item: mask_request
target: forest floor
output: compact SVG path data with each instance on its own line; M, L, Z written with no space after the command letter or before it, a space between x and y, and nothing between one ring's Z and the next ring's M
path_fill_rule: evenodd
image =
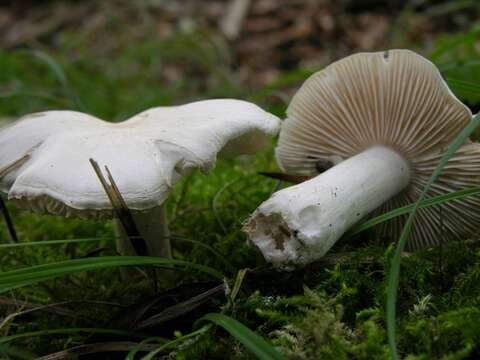
M352 1L303 1L257 0L249 3L238 26L233 19L237 14L226 1L163 0L139 2L115 1L29 1L0 6L0 122L6 123L28 113L54 109L71 109L86 112L110 121L119 121L150 107L177 104L214 97L233 97L252 101L282 117L293 93L309 75L341 57L360 51L374 51L392 48L411 48L435 62L455 94L476 112L480 103L480 7L475 1L365 2L361 7ZM98 359L135 357L131 349L152 350L152 344L169 344L158 354L180 359L249 359L255 356L219 326L185 338L199 327L195 322L207 313L221 313L242 323L276 347L287 359L390 359L385 324L386 279L394 249L392 241L377 242L372 231L339 241L323 260L292 272L279 272L266 265L260 254L248 246L240 227L249 214L279 186L277 181L257 175L257 171L279 171L274 158L272 145L252 158L218 161L216 169L207 176L198 172L179 182L167 203L174 257L215 269L224 275L223 283L193 270L177 271L175 278L161 282L159 291L146 279L132 283L122 282L118 268L75 273L2 293L0 297L0 358L29 359L64 351L45 360L69 356L68 349L77 347L77 353L124 348L128 352L98 354ZM397 338L400 355L409 359L474 359L480 356L480 241L467 239L420 251L403 257L397 302ZM116 254L111 222L42 216L24 212L8 204L22 246L12 247L6 226L0 221L0 269L4 271L72 259ZM154 323L146 328L138 325L156 315ZM63 240L58 244L47 244L46 240Z

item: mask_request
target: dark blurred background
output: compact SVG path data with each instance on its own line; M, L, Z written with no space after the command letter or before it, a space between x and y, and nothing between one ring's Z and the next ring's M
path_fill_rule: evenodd
M410 48L432 59L447 77L463 81L480 80L478 63L471 63L478 57L480 1L474 0L413 0L409 1L393 0L178 0L42 1L3 1L0 7L0 66L0 101L7 98L9 105L0 107L0 111L13 115L42 108L73 107L112 119L122 117L150 106L183 102L198 98L234 96L277 105L279 113L292 92L306 76L337 59L357 51L375 51L390 48ZM476 109L478 97L471 88L457 84L451 84L455 92ZM65 79L61 79L60 70L65 73ZM36 94L44 99L33 99Z

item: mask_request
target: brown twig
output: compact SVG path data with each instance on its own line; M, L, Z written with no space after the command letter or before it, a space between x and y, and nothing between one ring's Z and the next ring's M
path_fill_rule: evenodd
M94 159L90 158L89 160L101 183L110 201L114 211L137 254L141 256L145 256L148 255L145 239L141 235L136 225L132 214L118 188L109 169L105 165L105 169L107 173L110 184L108 184L102 173L98 164ZM157 276L155 270L151 269L147 269L147 273L149 274L154 290L157 291Z
M258 174L278 180L284 181L296 184L306 181L312 178L310 176L305 175L297 174L279 173L275 172L258 172Z
M108 176L109 184L103 175L97 162L93 159L89 159L90 162L106 193L110 201L116 216L120 221L137 254L143 256L147 255L147 250L145 241L141 236L137 228L132 215L111 174L107 166L105 166Z
M20 158L6 165L5 167L1 168L0 169L0 179L4 177L5 175L23 165L30 157L30 155L29 154L25 154Z

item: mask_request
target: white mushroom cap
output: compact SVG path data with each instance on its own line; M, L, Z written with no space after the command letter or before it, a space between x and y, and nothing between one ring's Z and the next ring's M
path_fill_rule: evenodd
M276 153L278 162L283 169L290 172L315 175L318 160L338 163L374 146L384 146L394 149L410 163L412 176L408 187L377 210L377 214L414 202L417 198L447 146L470 121L473 114L450 91L437 69L430 61L408 50L392 50L383 52L356 54L336 62L310 77L295 95L287 111L288 118L283 124ZM480 198L473 197L468 199L454 201L442 205L420 210L407 249L414 249L437 243L445 237L456 238L469 236L480 228ZM426 196L433 196L480 184L480 147L476 144L468 144L463 146L449 162L442 174ZM380 225L379 233L396 239L406 218L400 217Z
M214 167L217 155L223 148L226 156L254 153L263 146L269 138L279 131L280 120L253 104L241 100L219 99L196 102L182 106L162 107L150 109L120 123L108 123L86 114L69 111L53 111L28 115L11 125L0 129L0 170L27 154L29 159L16 169L9 172L0 181L0 190L8 193L8 198L22 207L36 212L81 217L108 218L112 216L111 205L89 161L91 157L101 165L108 166L122 195L131 210L147 210L164 203L173 185L188 171L197 168L205 172Z

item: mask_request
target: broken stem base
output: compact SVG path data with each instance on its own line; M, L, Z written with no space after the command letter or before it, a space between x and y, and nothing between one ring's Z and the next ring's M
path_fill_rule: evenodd
M301 265L309 263L323 256L343 234L349 228L373 210L398 193L408 185L410 177L410 165L398 152L386 147L377 146L368 149L342 162L310 180L276 192L254 212L244 227L250 243L259 248L266 260L277 266L287 268L293 265Z

